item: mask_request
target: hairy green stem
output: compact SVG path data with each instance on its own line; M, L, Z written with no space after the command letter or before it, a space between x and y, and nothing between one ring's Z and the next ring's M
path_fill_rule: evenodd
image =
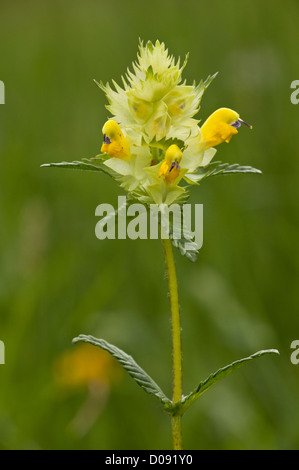
M171 418L172 433L173 445L173 449L176 450L182 450L182 435L181 424L182 416L180 415L172 415Z
M182 397L182 358L181 335L181 329L177 279L175 263L173 252L172 244L170 239L162 239L162 243L167 274L169 292L171 316L172 334L172 348L173 370L173 404L180 401ZM182 450L181 415L172 415L171 420L173 443L174 450Z

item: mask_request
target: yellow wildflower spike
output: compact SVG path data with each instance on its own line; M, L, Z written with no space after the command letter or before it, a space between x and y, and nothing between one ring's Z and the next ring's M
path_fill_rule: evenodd
M223 142L229 143L232 136L238 133L238 129L242 123L252 129L252 127L241 119L240 118L238 113L228 108L220 108L213 113L204 123L201 128L201 141L206 143L206 149L218 145Z
M119 126L116 122L112 120L108 120L103 127L102 131L104 136L104 141L101 148L101 152L107 154L111 157L127 160L129 157L129 145L121 130Z
M158 177L162 177L166 185L173 183L180 174L181 168L179 164L182 158L182 153L178 146L173 144L166 151L164 160L161 165L159 170Z

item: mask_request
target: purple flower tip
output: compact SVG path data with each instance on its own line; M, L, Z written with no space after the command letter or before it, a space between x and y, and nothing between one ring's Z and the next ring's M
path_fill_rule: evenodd
M111 141L109 137L104 134L104 143L109 144L111 144Z

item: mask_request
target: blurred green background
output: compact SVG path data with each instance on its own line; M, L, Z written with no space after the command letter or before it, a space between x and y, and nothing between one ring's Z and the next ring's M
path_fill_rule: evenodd
M153 397L146 395L125 373L115 382L108 381L93 394L91 387L64 384L55 372L57 363L77 348L70 340L81 332L103 338L127 351L161 386L167 394L171 394L171 345L168 297L160 241L98 241L95 236L95 207L103 201L116 205L120 189L106 176L96 173L40 168L41 164L54 161L75 160L99 154L102 126L108 115L105 97L91 80L119 80L136 56L138 39L164 41L172 54L183 57L188 50L191 54L184 75L189 83L220 71L203 98L199 118L204 119L218 107L226 106L237 110L255 129L251 132L243 127L230 144L218 147L217 160L255 166L263 170L263 176L246 175L211 178L192 192L192 202L204 203L204 244L195 265L176 253L182 311L183 339L184 393L189 393L202 379L225 364L263 348L279 348L282 355L265 357L232 374L199 400L184 416L183 433L185 449L299 449L299 367L290 363L290 342L299 338L298 311L299 164L298 107L290 103L290 83L299 77L298 44L299 3L295 0L193 1L78 1L0 1L0 78L6 85L6 104L0 107L1 264L0 269L0 338L6 346L6 364L0 367L0 449L171 449L170 420Z

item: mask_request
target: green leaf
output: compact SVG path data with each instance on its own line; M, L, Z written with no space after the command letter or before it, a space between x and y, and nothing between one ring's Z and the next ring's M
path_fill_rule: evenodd
M159 210L157 212L153 211L151 215L151 220L157 220L160 225L161 225L164 238L169 238L175 248L179 249L180 253L194 263L197 259L199 248L197 244L194 240L194 234L189 230L184 222L183 211L182 205L186 202L183 198L179 203L177 199L175 202L180 208L180 214L177 210L172 212L172 216L168 217L168 214L164 214L163 209L163 205L159 206Z
M271 349L267 350L262 350L255 353L248 357L240 359L218 370L203 381L201 381L196 389L191 393L182 399L182 401L174 405L177 413L182 414L190 407L192 403L196 400L214 385L235 370L251 361L260 357L267 354L279 354L279 351L275 349Z
M171 236L170 236L173 246L179 249L181 255L187 257L190 261L195 262L196 262L199 250L197 245L192 238L188 239L186 236L186 231L183 237L179 239L175 239Z
M162 391L156 383L135 361L132 357L120 349L113 345L112 345L103 339L98 339L92 336L88 335L80 335L73 339L73 343L81 342L79 341L90 343L103 349L109 352L122 366L136 382L139 386L143 388L147 393L155 395L165 406L169 406L171 402Z
M65 168L77 170L82 170L97 171L102 172L114 178L118 176L116 173L105 165L104 166L102 155L89 159L85 158L79 161L67 162L51 163L47 163L40 166L43 167L52 167Z
M195 262L197 259L199 248L194 239L194 234L190 232L184 223L183 217L183 213L181 211L181 218L177 220L176 213L174 213L172 221L170 221L169 237L174 247L178 248L181 254L189 259L190 261ZM165 226L164 229L168 229ZM178 234L180 235L178 238Z
M261 170L254 168L250 166L242 166L238 164L233 164L217 162L213 162L205 167L201 168L195 173L191 175L187 175L193 183L197 183L205 178L222 174L243 174L247 173L262 174Z

